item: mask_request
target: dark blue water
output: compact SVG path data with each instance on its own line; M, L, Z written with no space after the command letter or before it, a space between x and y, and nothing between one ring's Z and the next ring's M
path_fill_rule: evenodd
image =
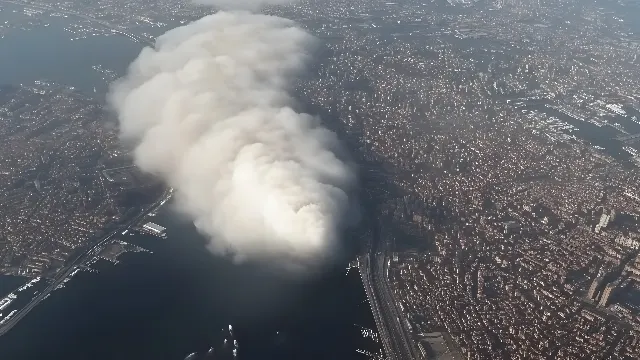
M29 280L28 278L19 276L4 275L0 275L0 299L3 298L11 292L28 282Z
M93 70L91 66L100 65L122 74L144 45L134 42L123 36L93 36L83 39L71 40L72 34L64 30L69 24L78 23L88 24L84 20L71 16L65 18L42 15L37 17L50 25L46 27L38 26L28 30L10 29L6 37L0 39L0 84L29 84L37 80L47 80L74 87L86 93L93 93L94 87L99 94L105 94L108 84L102 79L103 75ZM22 13L22 7L0 2L3 9L0 13L0 23L23 24L28 21L36 21Z
M81 272L63 289L57 291L37 307L6 335L0 337L0 359L63 359L68 360L105 359L182 359L191 352L205 353L210 347L222 349L221 331L232 323L239 346L238 359L356 359L365 357L355 352L357 348L377 351L376 343L361 336L357 324L372 328L373 321L357 271L352 270L347 277L343 268L317 279L302 281L266 273L259 267L233 265L223 259L214 257L204 249L203 240L188 223L174 221L171 214L160 214L157 221L169 228L167 240L144 235L125 236L121 239L149 248L153 253L129 253L122 256L120 264L114 266L102 261L93 265L100 270L99 274Z

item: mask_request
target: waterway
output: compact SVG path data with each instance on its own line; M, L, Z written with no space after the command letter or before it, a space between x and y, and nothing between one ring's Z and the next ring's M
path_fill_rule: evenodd
M47 80L75 87L79 90L89 94L96 90L98 97L106 92L108 83L103 79L103 75L92 69L92 66L101 65L120 74L124 72L130 62L137 56L144 44L134 42L126 37L119 35L102 36L102 35L73 40L74 35L66 30L71 24L82 23L86 24L86 21L72 16L65 17L55 16L29 16L25 14L22 7L0 2L0 23L12 24L23 28L11 27L6 31L7 35L0 39L0 84L28 84L38 80ZM29 23L41 23L41 25L29 25Z
M216 360L231 354L222 346L228 325L233 324L239 359L365 359L355 349L376 351L380 348L373 340L362 338L360 326L374 328L373 318L357 271L353 270L346 276L344 266L313 280L301 281L266 273L259 267L233 264L206 251L203 239L192 225L164 207L155 221L168 228L168 240L140 234L121 236L122 240L144 247L154 253L128 253L121 256L118 266L100 260L92 266L100 273L82 272L37 306L8 333L0 338L0 359L96 360L107 359L183 360L190 353L197 352L195 359L212 358L203 354L213 346ZM75 20L71 17L46 17L47 27L39 26L26 30L12 28L0 41L0 84L24 84L38 80L48 80L77 88L102 100L108 84L91 66L100 65L121 75L143 46L121 36L98 36L72 41L65 27ZM25 16L20 7L1 3L0 23L15 22ZM0 291L5 294L26 281L22 278L1 277Z
M312 281L287 279L248 265L237 265L211 255L204 249L204 240L188 222L182 221L172 211L165 209L153 220L168 228L168 240L142 234L120 236L122 240L144 247L154 253L129 253L122 255L118 266L101 261L93 265L100 273L80 272L63 289L57 290L8 333L0 338L0 359L96 359L181 359L193 352L206 353L209 348L223 349L222 331L232 324L239 346L238 359L365 359L354 350L378 351L378 343L362 337L359 325L374 329L373 320L358 273L354 268L347 276L344 267Z

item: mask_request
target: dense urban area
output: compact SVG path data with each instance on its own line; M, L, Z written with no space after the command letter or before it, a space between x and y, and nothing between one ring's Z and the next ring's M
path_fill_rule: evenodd
M306 0L294 5L267 9L271 13L296 20L324 42L313 74L298 81L302 101L344 139L359 162L365 216L359 234L365 245L357 261L387 359L636 359L640 357L640 107L640 6L634 0ZM54 274L78 247L89 244L109 224L123 220L132 205L121 203L121 193L140 186L113 180L110 171L123 178L140 177L133 171L119 172L112 159L121 160L121 152L98 104L65 87L44 83L17 88L7 87L0 90L1 185L0 272L7 274ZM0 35L47 24L47 16L65 14L81 18L71 31L78 36L122 35L146 44L169 26L185 23L212 11L177 1L39 1L24 9L35 15L27 24L0 24ZM96 64L111 80L116 76Z
M101 104L67 87L41 82L32 85L19 87L7 86L0 88L1 149L0 156L1 179L0 206L2 217L0 231L0 273L33 276L55 274L74 253L105 233L109 226L124 220L138 205L132 202L133 193L143 179L133 168L120 165L125 161L113 125L107 124Z

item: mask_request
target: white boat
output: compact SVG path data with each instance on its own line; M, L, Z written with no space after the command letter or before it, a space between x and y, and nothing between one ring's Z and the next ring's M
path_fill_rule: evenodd
M196 358L197 354L198 353L194 352L190 354L183 360L192 360Z
M3 310L9 306L17 297L15 294L11 293L8 296L3 299L0 300L0 310Z

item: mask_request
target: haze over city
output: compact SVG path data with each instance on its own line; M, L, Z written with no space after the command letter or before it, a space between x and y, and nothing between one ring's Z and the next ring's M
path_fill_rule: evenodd
M394 359L640 359L640 45L640 6L635 0L282 0L38 1L0 0L0 322L0 359Z

